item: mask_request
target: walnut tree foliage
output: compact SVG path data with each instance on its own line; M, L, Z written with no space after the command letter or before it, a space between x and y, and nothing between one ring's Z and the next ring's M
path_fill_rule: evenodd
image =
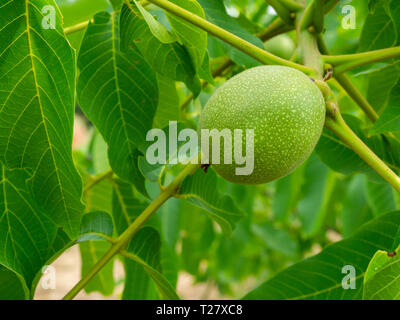
M156 0L0 0L0 299L33 299L44 268L73 246L79 246L82 260L82 280L64 298L71 299L82 290L112 295L118 283L124 283L122 299L181 299L176 290L179 272L189 273L196 281L215 285L222 297L252 299L400 299L400 262L397 252L400 240L400 1L395 0ZM196 128L202 108L218 87L235 74L262 64L279 64L297 68L319 83L327 104L325 129L311 157L290 175L268 184L253 186L232 184L219 177L211 167L202 171L199 165L187 164L152 165L146 161L147 132L153 128L165 129L172 120L181 129ZM264 50L264 42L283 34L297 46L289 61ZM74 124L77 117L86 119L87 141L83 147L73 147ZM354 288L344 289L345 265L355 268ZM114 279L113 266L117 259L125 266L123 279Z

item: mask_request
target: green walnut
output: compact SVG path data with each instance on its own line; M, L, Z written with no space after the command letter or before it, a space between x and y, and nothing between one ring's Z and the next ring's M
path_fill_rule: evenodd
M287 175L303 163L310 155L314 149L321 135L325 119L325 102L320 90L309 77L296 69L280 66L260 66L242 72L224 83L213 95L209 100L203 110L199 122L199 130L203 136L203 132L226 132L218 139L209 138L200 141L202 152L209 154L209 162L220 176L229 181L242 184L260 184L272 181ZM246 165L240 157L253 148L252 157L246 159L253 162L253 170L248 174L238 173L237 169ZM232 163L224 161L224 151L230 142L231 146ZM219 157L213 156L212 145L219 147L220 153ZM241 141L233 142L236 132L242 132ZM227 132L230 133L231 139L225 139ZM247 136L246 132L252 132L254 137Z
M265 42L264 45L265 50L275 55L285 59L290 59L295 51L296 47L293 40L287 35L286 34L282 34L282 35L277 36Z

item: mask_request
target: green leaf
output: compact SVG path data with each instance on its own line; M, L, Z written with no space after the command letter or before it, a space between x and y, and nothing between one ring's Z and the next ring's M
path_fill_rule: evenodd
M202 170L198 170L191 176L186 177L179 188L179 194L190 202L206 210L209 216L219 224L222 230L226 235L230 236L236 224L245 214L237 207L232 198L228 195L222 195L219 191L214 188L210 188L210 186L217 186L217 176L213 169L209 169L207 173L203 172Z
M400 167L400 139L395 136L385 136L385 142L387 141L386 147L387 155L387 161L391 164L393 168L397 168L397 171Z
M363 300L400 300L400 280L399 276L400 272L400 263L399 248L397 248L395 256L388 256L388 252L380 250L375 253L368 267L364 280L364 285Z
M35 200L45 213L71 236L78 235L83 206L80 200L82 192L82 182L72 160L72 143L75 100L75 54L64 35L61 23L62 19L60 12L56 10L56 22L55 29L46 29L42 27L43 14L41 10L45 5L57 6L53 0L28 0L24 1L9 1L0 5L0 160L10 169L26 168L31 174L29 181Z
M195 70L198 71L202 65L206 53L207 45L207 32L206 32L190 23L172 14L167 12L166 15L171 25L173 30L180 41L187 49L192 59ZM200 4L195 0L171 0L171 2L202 18L205 18L205 14Z
M291 174L276 181L275 184L275 193L273 199L273 207L274 219L280 221L284 221L289 217L291 212L295 207L296 202L298 199L303 181L303 173L305 166L301 166L300 168L296 170Z
M386 48L391 47L397 42L397 32L392 18L385 8L385 4L376 5L375 10L368 15L364 24L359 44L359 51L368 51Z
M400 69L399 64L400 60L390 63L383 66L374 70L368 74L368 82L367 100L374 108L379 114L384 110L388 103L392 90L398 81L400 77Z
M91 143L91 151L93 167L94 173L98 174L103 173L110 170L110 166L107 153L108 153L108 147L106 143L100 133L96 130L93 135L93 137Z
M136 283L134 280L138 276L131 272L137 270L134 266L140 265L148 275L154 282L162 299L167 299L178 300L179 298L171 285L161 273L160 252L161 243L159 234L153 227L145 227L138 231L138 232L128 245L126 250L129 254L129 258L125 258L126 283L123 295L123 299L131 299L131 292L134 298L138 294L143 294L143 297L147 296L141 292L135 294L134 291L139 289L135 287Z
M75 243L73 243L73 242L63 230L64 229L58 228L56 236L50 248L49 254L50 260L51 261L55 257L57 257L68 248Z
M153 165L148 163L146 159L147 158L143 156L139 157L139 168L144 177L150 181L154 182L157 181L161 173L163 166L164 165L157 165L159 164Z
M388 104L386 108L372 128L370 129L371 134L378 134L393 131L400 131L400 80L392 90L390 96Z
M370 220L374 217L368 204L366 197L365 186L367 182L365 176L360 174L354 176L351 180L347 181L347 188L345 196L343 200L343 208L341 213L341 217L343 232L343 237L346 238L352 235L356 231L364 224Z
M78 59L78 65L80 69L80 74L77 88L80 105L88 117L96 126L109 146L109 157L111 166L117 175L124 179L133 183L139 191L146 195L146 191L144 187L144 178L138 169L138 147L144 143L147 131L151 129L158 101L158 92L156 76L154 72L145 61L138 50L133 45L124 52L120 52L119 33L119 15L115 13L111 14L104 12L95 15L93 23L89 24L83 41Z
M114 10L118 10L122 7L123 1L124 0L109 0L109 1L112 5L114 9Z
M85 192L86 212L99 211L104 211L108 213L112 213L112 193L113 191L111 182L107 179L105 179L93 186ZM87 181L92 181L93 178L89 178L91 179Z
M317 234L323 226L324 221L326 217L329 201L330 200L335 183L335 176L319 159L314 153L305 167L304 176L304 183L302 187L302 197L297 207L300 219L302 223L302 234L306 237L311 237Z
M209 57L208 52L206 52L204 57L203 62L201 67L198 71L200 78L213 85L215 84L213 76L211 71Z
M392 0L390 4L389 11L391 17L396 29L397 41L397 46L400 42L400 2L398 1Z
M161 232L163 240L172 248L175 248L179 238L180 226L179 227L180 211L180 206L182 201L179 199L172 198L166 202L158 211L161 222Z
M88 211L94 210L88 213L83 216L81 227L81 234L78 239L82 263L81 271L83 277L90 269L106 252L110 247L109 243L103 241L113 236L113 231L114 227L112 217L108 214L112 212L112 186L109 180L106 179L95 185L85 193L87 206ZM97 274L84 289L88 293L97 291L107 296L113 294L115 282L113 275L113 262L109 261ZM96 210L105 210L108 212L100 211L93 211Z
M119 235L125 231L126 229L145 208L147 207L148 203L140 201L136 195L135 196L135 191L131 184L129 184L121 180L115 179L113 185L113 198L112 200L113 212L112 212L117 233Z
M50 249L56 236L57 231L57 227L39 208L30 193L26 181L29 176L24 170L6 170L5 167L0 165L0 263L23 278L28 288L31 288L34 279L36 275L46 263L50 256Z
M375 217L381 214L396 210L396 205L394 195L394 190L392 186L386 183L378 183L371 181L367 181L366 184L367 197L368 203L372 210Z
M121 47L125 50L129 50L132 46L136 46L153 69L162 75L171 79L185 82L192 91L197 95L201 89L200 81L196 74L191 58L185 47L176 42L166 44L161 42L158 38L154 36L149 26L134 3L129 3L129 7L125 2L121 10L120 24L121 26L120 34L121 40Z
M163 137L153 137L154 141L151 139L148 140L143 148L143 153L146 153L146 157L139 157L139 167L142 173L145 177L151 181L157 181L163 167L172 167L180 163L185 160L189 160L187 155L180 155L179 151L182 146L188 142L186 140L180 139L177 142L177 147L174 152L170 154L170 134L174 135L181 132L183 130L187 128L183 123L175 122L171 121L167 126L161 129L164 133L165 137L165 141L158 139L163 139ZM156 143L157 148L152 150L155 154L159 153L161 148L165 148L165 160L166 164L162 164L158 163L154 164L150 164L147 160L148 156L149 147ZM150 152L149 155L154 156Z
M79 243L80 253L81 253L82 267L81 269L82 277L87 274L90 269L97 263L102 256L106 253L110 246L110 244L104 241L87 241ZM97 273L85 287L85 292L89 293L92 292L99 292L106 296L112 294L114 290L113 264L113 260L111 260Z
M108 242L104 241L113 236L113 224L112 217L107 213L103 211L95 211L86 214L83 216L81 228L81 234L78 239L82 262L81 273L83 277L98 261L107 251L111 245ZM88 284L85 288L85 292L89 293L97 291L107 296L113 294L115 282L113 275L113 260L105 265ZM94 188L99 187L97 185L89 191L95 191ZM111 199L111 192L109 196Z
M243 299L333 299L337 300L348 299L361 299L363 290L363 279L369 263L371 259L377 250L390 250L393 244L400 222L400 212L393 212L377 218L365 225L351 237L328 246L319 254L304 260L284 270L246 295ZM356 289L343 289L342 282L346 274L342 273L342 268L347 265L354 266L356 274Z
M0 266L0 300L24 300L29 298L29 291L24 282L17 274L8 269L1 265Z
M95 13L103 11L112 10L112 6L110 6L110 1L106 0L73 0L75 1L67 0L56 0L56 1L61 12L63 18L62 22L64 27L70 27L91 19ZM84 35L85 31L81 30L82 31L73 32L67 36L69 41L74 48L79 52L80 45ZM123 0L115 0L115 2L120 1L122 5Z
M173 288L177 288L176 287L178 281L179 263L179 257L172 247L171 247L164 241L162 241L161 249L160 254L160 261L163 274L169 283Z
M170 79L166 77L161 75L157 75L158 82L159 96L159 101L156 114L154 118L153 127L158 128L163 128L169 125L169 121L175 121L179 120L180 113L179 106L179 99L176 87L175 82Z
M379 181L383 181L358 155L343 142L332 133L326 129L324 129L320 140L316 148L317 153L323 162L333 170L346 175L354 173L363 173L368 175L372 179ZM347 115L343 115L346 122L357 135L374 151L379 155L382 154L382 150L383 148L381 140L377 137L367 138L365 130L361 129L363 125L361 120L353 116Z
M180 216L181 221L182 239L182 249L181 256L183 268L187 271L196 276L199 272L200 262L210 254L211 247L216 236L213 227L212 220L207 217L207 211L198 206L196 206L187 201L181 201Z
M172 36L164 26L160 23L145 9L143 7L138 1L134 0L135 5L142 15L150 29L150 30L155 37L160 41L165 44L171 43L176 41L175 37Z
M237 20L228 15L226 12L223 1L207 0L198 0L204 10L206 15L206 19L212 23L226 30L251 43L263 49L263 45L262 41L255 36L250 33L245 29L241 27ZM218 43L222 46L227 55L236 63L248 67L253 67L261 64L259 62L240 51L227 44L221 40L217 39Z
M85 214L83 217L81 228L81 234L77 241L82 242L92 240L106 240L108 238L113 236L113 224L112 217L107 213L103 211L96 211Z

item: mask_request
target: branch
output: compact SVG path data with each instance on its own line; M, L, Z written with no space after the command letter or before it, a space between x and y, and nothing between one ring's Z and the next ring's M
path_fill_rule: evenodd
M116 240L109 249L100 259L78 283L65 295L64 300L70 300L74 298L90 281L112 258L122 250L124 249L127 244L145 222L155 213L158 208L170 198L174 196L183 180L189 175L191 175L199 168L199 164L188 164L181 172L148 206L135 220Z
M336 135L343 141L356 153L372 168L397 191L400 192L400 178L366 145L351 129L346 123L340 113L338 109L335 116L327 116L325 124L325 127L332 131Z
M315 0L313 0L300 14L301 18L296 21L296 28L301 61L307 66L312 68L317 72L318 78L322 78L323 74L323 64L320 57L320 51L319 51L317 38L315 33L310 33L308 29L309 21L311 23L314 12L315 4Z
M298 41L300 48L300 56L304 64L309 67L316 71L319 78L322 78L323 74L323 65L318 48L318 44L314 34L311 34L306 28L305 30L298 28Z
M278 17L264 30L261 32L257 34L257 37L261 39L264 42L278 35L294 30L294 26L292 25L287 25L282 19Z
M396 190L400 193L400 179L373 151L354 133L341 116L335 95L327 84L323 81L317 79L316 84L320 89L324 96L326 102L327 114L325 122L325 127L330 130L352 149L357 154L373 169ZM297 27L298 32L298 36L300 40L300 45L308 45L309 47L301 47L306 62L313 63L314 59L320 58L318 44L321 44L321 40L317 34L310 35L308 30L303 30ZM322 49L326 51L328 50L322 41ZM314 39L314 43L309 38L311 35ZM312 42L312 47L309 46ZM299 22L301 25L302 21Z
M298 23L300 30L302 30L306 29L312 24L314 15L315 15L316 4L316 0L312 0L309 4L305 9L302 14L299 22Z
M196 26L214 36L222 40L264 64L275 64L282 65L294 68L308 74L314 73L312 69L287 60L278 57L269 53L253 44L246 41L232 33L231 33L188 11L166 0L150 0L148 1L171 13Z
M313 0L307 7L304 11L304 13L301 19L300 25L302 29L305 29L312 25L314 26L315 30L319 33L323 31L323 20L324 16L330 12L341 0ZM320 13L323 12L323 14Z
M343 73L341 74L335 74L333 75L339 84L345 90L348 95L364 112L367 116L373 123L376 122L379 116L371 105L367 100L353 84L350 80L348 76ZM318 34L318 41L319 47L321 51L325 56L329 55L329 51L325 43L321 34Z
M337 81L347 93L356 103L364 112L367 116L373 123L377 121L379 117L379 116L372 106L356 87L354 85L346 74L335 74L334 76Z
M278 15L286 24L291 25L293 24L294 19L293 19L295 16L296 15L292 16L290 10L285 6L284 6L280 0L266 0L267 3L275 10Z
M295 12L299 11L304 9L304 6L299 3L298 3L294 0L280 0L281 4L287 8L289 10Z
M86 185L83 191L83 193L85 193L89 191L92 188L104 180L108 178L112 177L113 173L114 173L113 170L110 170L102 174L97 177L96 177Z
M91 20L88 20L69 27L64 28L64 32L66 35L70 35L71 34L85 29L88 25Z
M334 68L335 73L342 73L356 68L365 65L393 58L400 57L400 46L396 47L389 48L354 54L340 55L333 56L327 55L321 56L325 63L331 64Z

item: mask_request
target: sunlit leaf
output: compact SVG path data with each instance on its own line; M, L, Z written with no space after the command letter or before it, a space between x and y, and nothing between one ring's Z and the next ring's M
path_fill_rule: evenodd
M169 125L169 121L175 121L179 120L179 98L177 94L177 90L175 84L175 82L164 76L158 75L157 77L158 81L159 97L159 101L156 114L154 120L153 127L158 128L163 128Z
M364 286L363 299L368 300L400 300L400 280L399 276L400 270L400 258L398 249L393 253L379 250L372 258L367 270L364 280Z
M184 20L170 13L166 13L167 16L176 35L181 42L187 49L191 57L196 71L199 70L203 62L206 53L207 43L207 33L203 30ZM205 14L200 4L195 0L172 0L170 1L181 7L200 17L205 18Z
M257 37L253 35L243 28L240 25L236 20L227 14L224 5L223 1L205 0L199 0L199 2L203 8L205 12L207 20L217 25L247 41L248 41L261 48L263 48L263 44ZM242 52L234 48L222 41L218 40L218 43L222 46L224 50L235 63L249 67L253 67L261 64L255 60Z
M377 250L390 250L393 244L400 222L400 212L394 212L379 217L362 227L359 231L349 238L328 246L319 254L295 264L281 272L246 295L243 299L333 299L337 300L356 299L361 299L363 291L363 279L368 266L371 259ZM346 290L342 287L342 282L347 273L342 273L342 268L348 265L354 267L355 273L356 289Z
M154 36L148 24L134 3L129 3L129 6L125 3L121 10L121 29L120 33L121 39L121 47L126 50L133 46L137 46L140 51L152 68L162 75L175 80L185 82L196 95L200 92L200 82L198 78L190 56L184 47L177 42L169 43L162 43L158 38Z
M161 23L160 23L145 9L143 7L138 1L134 0L134 2L137 8L142 15L150 29L150 30L155 37L160 41L165 44L171 43L176 41L176 40Z
M98 14L94 18L94 22L89 25L83 41L78 60L78 65L80 69L80 75L77 89L80 105L89 118L96 126L109 146L109 157L111 166L120 177L134 183L138 190L145 195L144 179L137 167L138 147L145 141L146 133L152 126L158 100L157 80L155 74L145 61L137 49L133 45L124 52L120 52L119 33L119 15L115 13L111 14L103 12Z

